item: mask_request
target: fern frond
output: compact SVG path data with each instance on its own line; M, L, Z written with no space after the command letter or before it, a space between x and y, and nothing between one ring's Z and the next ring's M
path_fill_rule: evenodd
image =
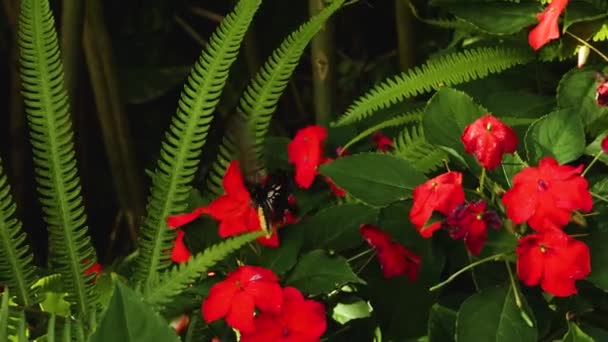
M429 61L420 67L416 67L394 78L389 79L375 87L365 95L355 101L334 125L339 126L350 124L369 116L375 111L401 101L405 98L428 92L438 87L457 84L484 77L492 73L497 73L516 65L525 63L533 59L533 54L527 49L517 49L498 47L483 47L445 55Z
M258 160L262 160L262 151L266 134L279 99L287 85L305 50L311 40L322 28L325 22L341 7L345 0L334 0L329 6L291 33L271 55L245 90L239 102L239 107L241 118L247 125L253 139L254 149ZM227 131L220 146L218 155L210 170L206 185L213 194L218 195L223 194L222 179L229 162L235 158L237 153L234 143L239 138L234 136L232 131Z
M428 142L425 138L422 125L417 125L410 128L405 128L395 141L395 149L393 153L397 156L402 158L411 162L414 167L424 173L428 173L437 169L443 165L443 160L449 159L446 152L440 148Z
M355 143L376 132L386 128L401 126L403 125L421 121L424 108L418 108L390 119L383 121L375 125L368 128L353 138L347 143L343 146L343 150L347 149Z
M207 47L193 67L181 95L178 107L163 141L157 166L152 179L152 187L147 206L147 212L138 242L139 256L136 262L135 280L146 284L160 272L166 269L170 264L170 255L164 251L171 249L171 243L176 234L168 228L164 219L169 216L186 210L188 197L192 188L191 183L197 170L202 148L205 142L214 111L229 73L229 68L237 57L240 44L262 0L240 0L233 11L225 17L210 39Z
M73 312L87 316L89 311L97 301L97 293L92 279L93 275L85 276L83 272L96 261L96 255L87 233L86 216L81 194L81 188L76 163L68 99L63 80L63 72L54 20L47 0L22 0L19 29L20 60L23 94L29 124L39 196L43 209L45 220L48 226L51 263L56 266L63 279L68 301L72 304Z
M225 240L208 248L203 252L192 257L189 261L161 274L158 279L149 286L145 288L143 296L145 301L154 305L161 305L171 301L173 297L179 294L198 277L205 272L211 267L231 253L239 249L246 244L253 241L261 235L260 231L241 235Z
M22 222L15 217L16 205L13 201L7 179L3 172L2 162L0 158L0 284L8 286L15 294L17 303L23 306L29 306L38 302L37 291L32 289L32 285L37 281L36 270L33 260L34 257L26 241L26 234L22 230Z

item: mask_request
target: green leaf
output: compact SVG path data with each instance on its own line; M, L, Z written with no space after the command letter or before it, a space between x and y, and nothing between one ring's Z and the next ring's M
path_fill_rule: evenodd
M530 126L524 138L529 161L535 162L548 155L554 157L559 163L563 164L575 160L582 155L585 149L585 136L583 126L580 118L575 108L568 108L555 111L540 119Z
M599 157L599 161L603 162L604 164L608 165L608 154L604 153L603 152L601 147L601 143L604 138L608 135L608 131L604 131L597 136L596 139L587 146L584 151L585 155L591 156L593 157L599 153L602 152Z
M297 288L304 292L314 295L328 293L341 286L347 283L354 283L365 284L364 280L360 278L353 272L346 259L340 256L331 256L326 252L322 250L314 250L301 258L287 279L286 284Z
M568 325L568 331L564 336L562 342L593 342L596 341L580 329L580 327L575 323L569 320Z
M429 315L428 328L428 337L430 342L443 342L454 341L454 337L457 314L456 311L440 305L436 303L432 307Z
M607 116L608 112L608 108L598 106L595 100L597 83L596 78L596 70L584 68L586 69L574 69L564 75L560 81L557 91L557 99L559 108L575 108L579 117L581 118L587 130L593 133L597 133L608 128L608 121Z
M361 224L374 223L378 214L377 210L361 204L344 204L323 209L310 218L305 219L293 228L303 232L305 244L310 247L329 249L338 251L354 247L362 243L362 239L359 233L359 228Z
M608 247L608 231L603 231L597 230L587 237L582 239L589 247L591 255L591 273L587 279L595 285L605 291L608 291Z
M106 341L134 342L179 341L178 337L173 330L169 327L168 323L152 310L152 308L141 301L134 292L119 281L116 281L114 293L100 323L95 331L89 338L88 342L108 342Z
M284 233L280 231L280 246L277 248L263 248L259 256L258 255L256 265L270 269L278 275L282 275L294 266L296 262L303 243L301 231L295 228L295 226L289 226Z
M322 165L319 169L322 174L329 177L340 187L357 199L371 206L378 207L383 207L393 202L404 199L409 198L414 187L424 182L426 178L421 172L412 167L408 161L387 154L377 153L362 153L337 159L333 162Z
M464 131L465 127L481 116L485 115L489 111L474 102L472 98L463 92L450 88L441 88L430 100L425 110L423 118L423 126L426 138L430 142L434 144L446 147L451 154L470 168L479 168L478 163L475 158L464 151L464 146L461 140L461 136Z
M456 329L456 340L460 342L468 342L489 341L504 342L502 341L536 342L538 336L536 328L530 327L522 317L520 309L516 306L514 294L511 287L504 286L486 289L470 297L462 304L458 313ZM527 314L531 316L531 311L527 309Z
M608 15L605 10L597 7L590 3L583 1L573 1L567 8L565 12L564 19L563 29L564 31L574 24L580 22L584 22L591 21L599 19L604 18Z
M369 303L360 299L351 303L338 303L333 309L332 314L332 318L337 322L343 325L352 320L357 319L369 317L371 316L371 309Z
M460 3L452 5L443 6L450 12L456 16L472 24L481 30L493 34L502 35L515 33L536 23L537 23L536 13L540 12L540 7L535 3L520 3L495 2L491 3Z

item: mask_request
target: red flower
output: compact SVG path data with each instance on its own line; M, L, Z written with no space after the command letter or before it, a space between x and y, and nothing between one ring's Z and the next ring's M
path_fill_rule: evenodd
M288 154L289 162L295 165L295 179L297 184L302 188L306 189L310 187L317 173L317 167L323 162L323 143L327 137L327 133L325 128L320 126L309 126L298 131L293 139L288 145Z
M253 201L250 194L245 185L239 167L238 161L232 161L229 165L223 180L224 194L216 199L207 206L197 208L189 213L181 214L173 216L167 218L167 224L173 228L181 226L194 220L202 214L207 214L220 222L219 229L219 235L223 238L249 232L259 231L262 229L258 214L258 208L253 205ZM276 233L276 227L270 227L273 233L270 237L261 236L256 240L265 246L277 247L279 243ZM269 225L273 226L274 222Z
M587 245L567 235L562 230L546 230L539 233L528 235L519 240L518 246L516 251L518 255L517 264L517 275L527 286L533 286L540 283L541 287L544 291L553 295L562 297L577 293L574 281L584 279L591 271L589 250Z
M461 139L465 147L465 152L474 154L482 166L488 169L494 169L500 164L503 154L508 153L513 153L516 149L518 140L516 135L512 128L506 125L497 118L488 113L484 116L476 120L465 129Z
M243 333L250 333L254 331L254 311L256 307L264 312L280 313L282 303L282 292L276 275L270 270L254 266L242 266L227 275L226 279L214 285L202 305L202 311L203 317L208 324L225 316L227 324Z
M394 241L391 236L372 225L361 225L360 232L364 238L377 252L378 258L385 278L389 278L405 274L412 281L417 279L419 266L421 261L421 257L408 250L400 244Z
M506 192L501 201L506 207L507 216L514 222L519 224L527 221L530 226L537 231L560 228L568 223L572 211L579 209L588 212L592 207L592 198L588 188L588 184L584 177L580 176L583 166L574 167L567 165L559 165L556 160L551 157L544 157L539 163L539 167L527 167L514 176L512 188Z
M190 252L183 241L185 234L182 230L177 230L177 235L173 247L171 251L171 261L178 263L184 263L189 260L191 256Z
M464 201L464 191L462 187L462 173L450 171L434 178L415 188L413 192L413 205L410 211L409 216L411 221L422 236L426 238L431 237L434 231L441 227L441 222L436 222L426 225L433 213L433 211L437 211L445 215L449 215L453 209Z
M600 106L608 106L608 82L601 82L603 83L599 84L596 90L596 103Z
M343 189L337 186L333 180L329 177L325 176L323 179L328 185L330 189L330 190L335 196L340 197L345 197L346 193L347 192ZM324 164L329 163L334 161L334 159L330 158L324 158L323 162L320 164Z
M178 317L177 317L170 322L170 326L175 330L177 334L180 334L188 325L190 321L189 315L183 314Z
M467 248L471 254L476 255L480 253L487 238L487 226L498 229L502 224L500 219L496 213L492 211L486 211L486 202L480 200L474 202L461 204L448 216L446 221L448 226L447 228L452 238L459 240L464 240Z
M83 275L88 276L86 275L94 274L93 281L97 280L103 271L103 268L101 264L97 262L93 264L83 272ZM84 260L83 263L89 262L88 261L88 260Z
M282 309L279 313L262 312L254 318L255 332L242 334L241 338L241 342L309 342L319 341L321 336L326 331L326 318L324 304L311 300L305 300L300 291L292 287L287 287L283 289L283 300Z
M568 0L552 0L542 13L536 14L539 21L536 27L531 30L528 37L529 45L535 50L539 49L551 40L559 38L560 32L558 25L558 21L559 17L565 9L568 3Z
M394 147L393 142L392 140L383 134L379 131L375 132L372 136L372 140L380 151L382 152L386 152L393 148Z

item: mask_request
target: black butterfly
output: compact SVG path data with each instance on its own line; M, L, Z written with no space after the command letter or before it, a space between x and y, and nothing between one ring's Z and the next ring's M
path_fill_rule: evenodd
M240 115L235 115L229 127L229 138L234 145L239 163L241 173L252 200L251 206L256 208L261 227L267 237L271 235L273 230L272 225L283 220L286 209L290 209L289 202L289 196L293 190L291 178L284 172L278 172L268 173L268 171L257 158L252 131L245 121L244 116Z

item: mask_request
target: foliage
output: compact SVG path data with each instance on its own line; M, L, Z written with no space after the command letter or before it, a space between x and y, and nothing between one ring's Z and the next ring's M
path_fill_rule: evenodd
M607 212L608 88L605 50L607 7L602 1L571 0L564 14L558 13L560 38L551 37L535 55L526 38L546 2L490 0L439 0L408 3L420 25L439 38L424 50L425 61L392 76L381 58L364 64L347 58L348 49L340 50L342 84L355 83L353 70L375 70L360 89L340 89L339 114L330 128L320 127L290 141L292 131L302 132L300 125L282 127L282 97L304 66L308 43L331 34L330 18L348 18L351 9L367 4L333 0L280 41L250 79L241 80L241 47L250 57L252 23L272 10L260 0L238 0L226 16L209 15L220 22L188 74L150 175L148 204L134 252L101 268L87 224L87 211L79 174L72 118L53 12L47 0L22 0L19 17L19 70L32 150L36 186L49 241L49 263L39 263L28 239L6 174L0 164L0 341L181 341L254 339L252 334L296 332L328 340L531 341L603 341L608 335L605 326L608 298ZM254 184L249 178L224 175L228 162L253 158L270 176ZM574 68L578 45L588 45L592 52L586 67ZM293 180L303 169L315 178L310 187ZM295 102L310 95L292 86ZM497 168L486 160L498 156ZM288 300L299 305L277 305Z

